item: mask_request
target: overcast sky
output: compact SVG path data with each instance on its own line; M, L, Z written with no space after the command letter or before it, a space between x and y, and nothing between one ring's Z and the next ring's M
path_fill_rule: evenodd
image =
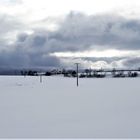
M76 61L80 61L84 65L88 67L98 68L103 67L107 68L118 67L140 67L140 15L140 0L97 0L59 0L0 0L0 66L4 68L11 67L19 68L28 67L52 67L67 66ZM88 59L85 57L92 57L93 59Z

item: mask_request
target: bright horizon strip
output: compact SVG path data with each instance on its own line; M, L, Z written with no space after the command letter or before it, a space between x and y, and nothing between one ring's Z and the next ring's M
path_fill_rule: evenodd
M51 55L59 57L128 57L132 56L131 57L135 56L136 57L140 57L140 51L125 51L121 50L123 51L115 50L111 50L99 51L93 50L91 51L75 52L56 52L51 54Z

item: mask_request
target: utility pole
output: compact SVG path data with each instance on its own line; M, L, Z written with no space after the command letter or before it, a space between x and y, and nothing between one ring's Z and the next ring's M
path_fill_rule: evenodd
M77 88L79 85L78 74L79 70L78 65L79 67L79 63L75 63L76 65L76 69L77 81Z
M40 83L42 83L42 74L40 74Z
M43 77L42 79L43 73L41 72L39 73L38 73L40 81L41 84L43 80L42 81Z

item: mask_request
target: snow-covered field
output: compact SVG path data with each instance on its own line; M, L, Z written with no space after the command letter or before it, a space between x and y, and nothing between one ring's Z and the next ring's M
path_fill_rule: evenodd
M114 78L92 79L79 79L79 87L76 87L76 78L51 77L43 77L43 83L39 83L39 77L27 77L25 78L21 76L0 76L0 138L140 138L140 78Z

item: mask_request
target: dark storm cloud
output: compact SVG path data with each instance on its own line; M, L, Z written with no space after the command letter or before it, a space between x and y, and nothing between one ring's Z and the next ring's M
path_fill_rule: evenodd
M14 68L18 69L27 68L37 68L52 67L56 67L60 65L60 61L57 57L53 56L50 55L49 52L46 52L44 44L46 41L46 39L44 35L43 35L39 33L41 32L30 35L29 35L25 33L19 34L15 43L11 45L2 44L1 47L4 46L6 48L10 48L5 50L0 51L0 68Z
M0 68L19 68L17 69L26 68L38 68L51 67L55 67L59 66L60 62L58 58L53 56L48 55L44 56L43 55L43 54L24 52L26 51L22 52L18 51L13 51L15 52L0 52Z
M140 37L139 39L140 33L140 20L136 20L126 19L122 17L113 15L111 15L89 16L77 13L70 13L66 18L62 24L60 26L59 30L54 33L51 37L52 38L57 42L58 42L60 50L62 46L64 50L76 51L79 50L88 50L89 48L94 49L127 49L131 50L138 49L140 48ZM57 48L58 44L57 46L56 44L56 50Z
M66 16L64 20L59 26L58 30L53 31L53 32L46 31L35 32L31 35L20 35L19 40L19 41L23 42L25 46L36 47L41 48L49 53L58 52L62 52L69 51L73 52L87 50L93 49L98 50L114 49L127 50L139 50L140 48L140 20L127 19L123 17L115 15L104 15L90 16L79 13L71 12L70 14Z
M61 64L61 59L50 55L51 53L58 52L64 52L69 51L73 52L93 49L98 50L116 49L123 50L140 50L140 20L127 19L123 17L115 15L98 15L94 16L90 15L90 16L79 13L72 12L67 15L63 21L59 24L59 28L54 31L48 31L36 30L31 34L22 33L17 36L17 39L14 44L10 45L6 45L0 42L1 48L8 48L8 51L0 51L0 65L9 67L10 66L18 67L31 66L38 67L53 66L57 66ZM17 21L9 16L5 17L0 15L0 36L7 33L11 32L20 28L23 26L19 21ZM115 66L121 65L127 66L127 65L131 66L132 63L138 63L138 61L116 60L109 62L104 59L100 62L105 62L104 64ZM95 62L94 60L89 62Z

